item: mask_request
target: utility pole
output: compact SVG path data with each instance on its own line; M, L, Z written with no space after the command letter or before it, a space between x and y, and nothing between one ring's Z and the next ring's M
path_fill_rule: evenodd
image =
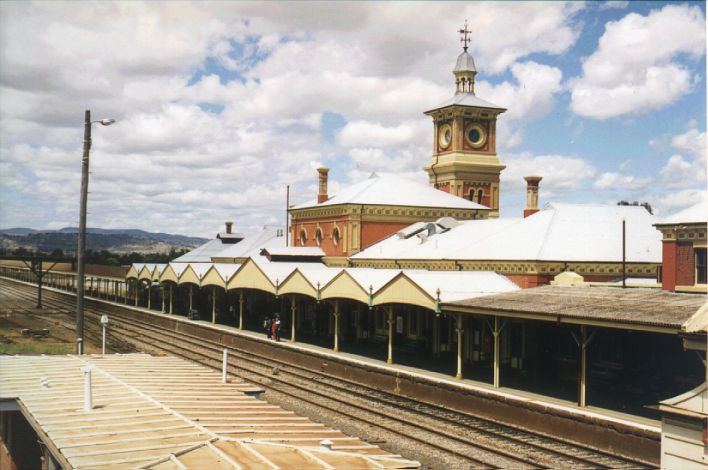
M82 163L79 228L78 239L77 264L77 304L76 327L77 355L83 354L84 309L84 288L86 233L87 201L89 176L89 154L91 146L91 123L92 125L90 110L85 110L84 137L84 141ZM114 119L104 119L96 121L105 126L112 125L115 121Z
M289 204L290 196L290 187L291 186L287 185L286 190L286 214L285 235L285 244L286 248L288 246L289 234L289 212L290 202Z
M626 289L626 221L624 218L622 221L622 287Z
M85 260L85 248L87 205L89 167L89 153L91 145L91 123L90 110L85 110L84 140L82 162L79 229L78 236L77 267L77 304L76 327L77 355L83 354L84 309L84 282Z

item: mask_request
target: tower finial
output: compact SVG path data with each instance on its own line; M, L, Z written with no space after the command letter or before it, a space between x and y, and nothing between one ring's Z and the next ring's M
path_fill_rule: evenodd
M458 31L461 35L460 42L463 43L463 48L464 52L467 52L469 42L471 41L468 36L471 32L468 28L467 20L465 20L464 27L464 28Z

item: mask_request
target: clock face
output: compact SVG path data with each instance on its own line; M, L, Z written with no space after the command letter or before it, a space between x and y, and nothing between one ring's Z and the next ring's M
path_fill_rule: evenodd
M450 124L445 124L439 128L439 142L440 146L444 149L448 148L451 142L452 136L452 130Z
M474 123L467 126L465 132L465 138L468 144L474 148L479 148L483 146L486 142L487 134L483 126L478 123Z

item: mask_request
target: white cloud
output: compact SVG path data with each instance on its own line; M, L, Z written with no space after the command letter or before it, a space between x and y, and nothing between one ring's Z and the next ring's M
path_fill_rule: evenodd
M593 187L597 189L619 191L636 191L644 188L653 182L653 178L641 178L614 172L605 172L594 182Z
M562 73L560 69L531 61L515 64L510 68L516 83L506 81L496 85L483 81L476 85L476 89L479 95L494 103L509 108L503 116L505 120L523 120L528 121L540 118L549 112L553 106L554 95L562 91L561 81Z
M603 119L656 109L670 104L690 92L695 80L691 69L679 60L685 55L694 59L701 57L705 52L705 17L699 6L679 5L669 5L659 10L652 10L646 17L632 12L619 21L606 23L604 35L599 40L598 49L583 62L583 75L570 82L572 104L572 110L579 115L596 119Z
M666 216L675 213L704 201L708 198L708 194L704 188L699 189L686 189L679 191L672 191L655 198L652 202L652 207L655 208L655 215L660 216Z
M586 160L573 156L520 154L508 156L501 152L523 143L525 123L548 116L563 89L561 69L543 64L545 56L567 54L582 31L577 14L584 6L581 2L506 3L247 3L7 3L0 3L0 175L4 194L0 214L3 224L42 226L76 221L78 212L78 178L84 108L91 108L96 119L105 116L118 118L116 126L95 129L91 166L90 224L99 226L132 227L211 236L224 220L236 218L239 231L282 220L286 184L290 184L293 204L315 196L317 177L309 162L332 167L330 193L341 185L367 177L373 171L394 171L425 183L426 175L420 168L431 158L432 122L421 113L453 94L452 66L460 50L456 31L466 16L473 32L471 48L479 70L478 96L509 108L498 122L498 146L507 169L503 173L504 191L525 188L524 175L540 173L543 195L565 194L589 186L597 170ZM700 56L680 44L647 65L660 68L675 63L676 51ZM684 162L696 162L689 138L674 145ZM344 122L335 129L327 128L325 113L341 115Z
M628 0L621 1L617 0L618 1L608 1L598 2L598 9L602 11L603 10L618 9L625 9L629 4Z
M523 177L533 175L544 177L540 184L540 192L546 197L552 197L568 193L582 188L595 175L596 171L593 165L583 158L558 155L545 155L535 156L529 153L523 153L508 156L504 161L507 167L501 174L504 191L521 191L527 186Z
M553 109L555 95L562 91L562 73L560 69L531 61L514 64L510 69L516 83L506 81L493 85L486 81L480 81L476 86L477 94L490 102L509 109L499 118L497 126L499 151L503 152L521 144L523 140L523 124L541 118Z
M430 141L429 136L432 132L432 126L425 118L420 120L407 122L396 126L387 127L380 124L366 121L352 121L346 124L339 132L337 136L337 140L339 144L345 147L364 147L368 146L379 147L395 147L409 144L415 141L424 141L420 143Z
M694 128L692 128L682 134L674 136L671 140L671 144L674 149L682 152L682 154L675 154L670 157L660 171L660 177L662 181L667 188L686 188L700 184L706 181L706 132L701 132Z

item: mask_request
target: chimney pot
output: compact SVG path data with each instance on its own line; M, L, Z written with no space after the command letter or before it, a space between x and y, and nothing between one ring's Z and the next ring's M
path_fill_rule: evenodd
M542 176L528 176L524 177L527 183L527 202L526 207L523 214L525 218L539 211L538 204L538 196L539 184L542 179Z
M225 224L226 232L227 234L231 234L232 232L233 221L226 221Z
M328 200L328 176L329 168L321 167L317 169L319 177L319 190L317 198L317 204L324 202Z

